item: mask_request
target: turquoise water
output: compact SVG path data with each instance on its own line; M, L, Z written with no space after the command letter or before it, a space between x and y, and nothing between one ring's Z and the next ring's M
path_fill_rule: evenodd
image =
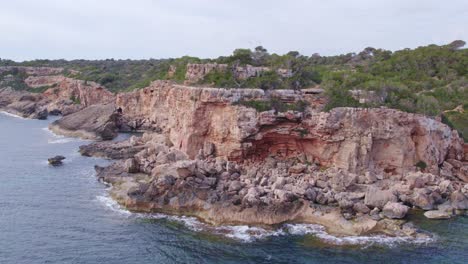
M95 180L93 165L107 165L107 160L80 156L76 149L86 141L52 135L46 128L50 121L27 120L0 114L0 263L198 263L468 263L468 219L464 217L443 221L429 221L416 214L412 218L415 223L434 235L434 239L426 241L402 241L392 238L379 237L357 238L353 237L339 238L327 235L320 227L312 225L289 225L270 230L247 227L224 227L214 228L203 224L192 218L168 217L161 215L132 214L120 208L106 196L106 186ZM67 157L64 166L56 168L49 167L46 161L48 157L61 154Z

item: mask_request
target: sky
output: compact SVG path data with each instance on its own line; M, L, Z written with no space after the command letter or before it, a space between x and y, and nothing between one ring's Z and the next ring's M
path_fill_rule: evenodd
M268 0L0 0L0 58L19 61L37 59L141 59L178 57L186 55L208 58L230 55L235 48L254 48L260 45L267 48L269 52L281 54L294 50L306 55L317 53L324 55L336 55L351 52L358 52L369 46L393 50L416 47L431 44L445 44L457 39L468 41L468 0Z

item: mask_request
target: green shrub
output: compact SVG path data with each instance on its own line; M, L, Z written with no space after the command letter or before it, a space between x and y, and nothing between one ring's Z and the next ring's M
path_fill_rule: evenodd
M272 98L269 100L241 100L233 104L241 105L252 108L256 109L258 112L262 112L266 111L275 110L275 112L282 112L291 111L304 112L309 104L305 101L301 100L293 103L286 103L276 98Z
M427 164L423 161L419 161L414 165L417 167L421 169L421 170L425 170L427 168Z

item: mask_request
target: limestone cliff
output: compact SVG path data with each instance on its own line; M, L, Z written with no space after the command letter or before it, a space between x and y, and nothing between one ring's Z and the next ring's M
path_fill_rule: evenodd
M131 93L117 94L116 104L123 109L124 116L133 122L134 128L143 128L166 132L175 147L194 158L205 144L214 144L217 155L233 160L258 159L271 155L286 158L304 153L308 160L317 162L326 167L334 166L352 172L374 171L397 174L413 170L416 163L423 162L428 165L428 171L438 172L439 168L446 159L463 159L463 143L458 134L446 125L427 117L384 108L374 109L337 108L327 113L315 111L310 107L304 112L291 112L277 113L273 110L259 113L254 109L235 103L247 100L268 100L272 98L279 98L284 101L306 100L316 106L320 103L320 95L308 94L302 92L282 91L267 92L257 89L230 89L198 88L176 85L172 83L157 81L147 88Z

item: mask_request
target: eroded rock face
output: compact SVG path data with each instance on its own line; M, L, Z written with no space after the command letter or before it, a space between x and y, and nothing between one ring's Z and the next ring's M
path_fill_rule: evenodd
M175 85L173 83L157 81L147 88L131 93L118 94L116 104L123 109L123 113L133 128L166 132L174 146L194 158L207 142L213 144L217 155L238 161L253 158L264 159L269 153L278 158L284 158L302 155L310 162L316 162L323 167L334 166L353 173L362 173L369 171L377 175L390 174L399 175L416 170L414 165L421 161L427 165L426 171L438 174L439 168L447 158L457 160L464 159L463 143L456 132L438 121L419 115L388 109L335 108L329 112L317 112L310 108L303 113L290 111L281 113L273 111L259 113L255 109L236 104L239 100L267 100L273 96L286 101L295 102L299 97L313 103L319 95L297 93L297 94L278 91L273 95L257 89L231 89L197 88Z

